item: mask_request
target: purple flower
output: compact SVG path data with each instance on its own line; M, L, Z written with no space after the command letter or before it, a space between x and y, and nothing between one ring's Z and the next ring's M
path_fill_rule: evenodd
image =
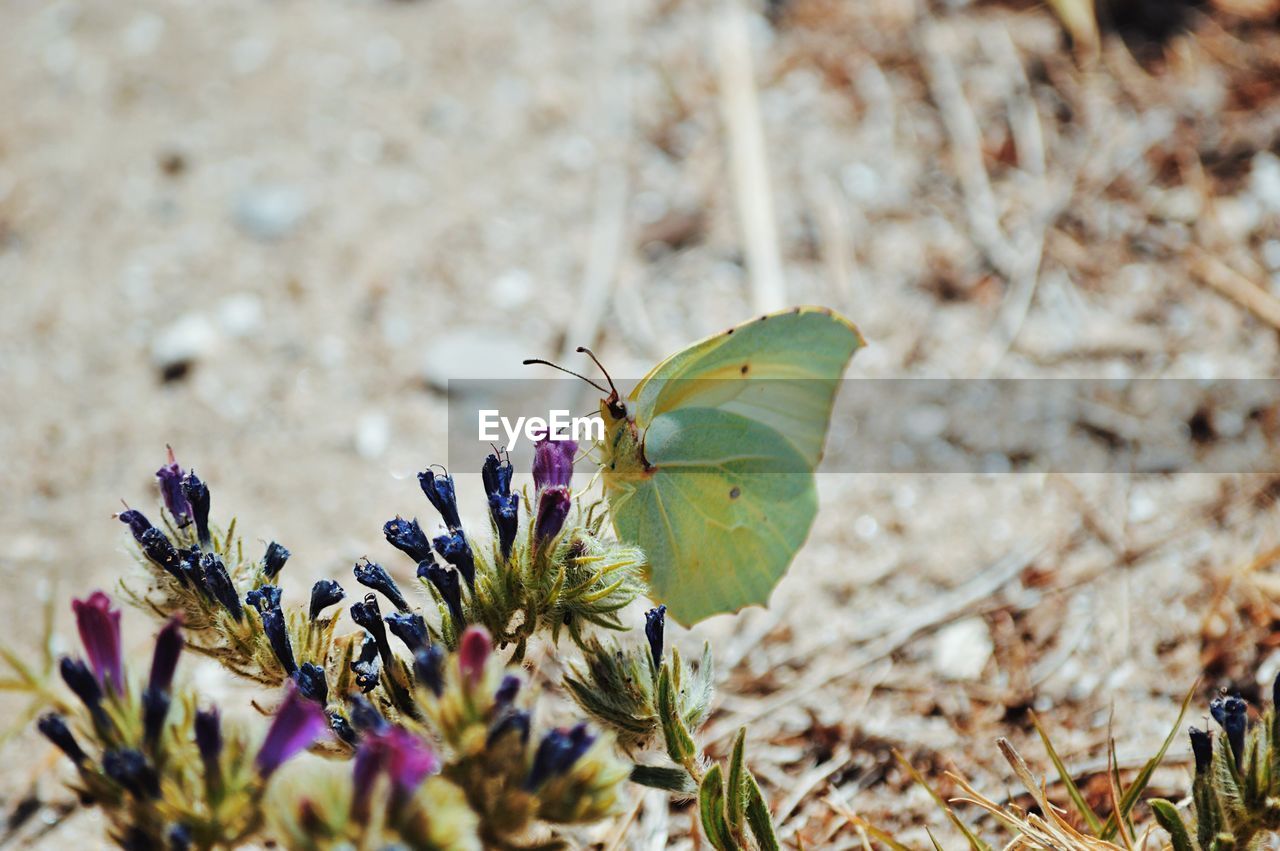
M184 473L176 461L172 447L167 447L168 455L167 463L155 472L159 481L162 497L166 507L178 526L183 528L191 522L191 505L183 489Z
M192 516L195 522L199 541L203 547L208 548L212 542L209 527L209 517L211 501L210 491L206 484L200 480L193 469L182 480L182 490L190 506Z
M127 525L136 541L140 544L143 542L143 536L146 531L153 528L149 520L139 511L132 509L128 509L116 515L116 518Z
M456 568L467 583L470 589L474 590L475 584L475 570L473 553L462 530L455 530L434 539L433 543L436 550L445 561Z
M407 601L394 581L385 568L376 563L365 560L354 565L354 574L357 582L386 596L399 611L406 613L409 609Z
M180 628L182 621L180 616L175 616L168 621L157 636L148 685L150 689L165 692L170 690L179 657L184 646L183 636Z
M302 696L291 682L286 688L286 696L271 725L256 757L255 764L260 775L266 779L286 761L298 753L308 748L325 735L329 728L328 720L323 710L317 703Z
M380 730L371 730L361 738L355 757L353 771L353 784L355 795L352 805L353 818L361 822L368 819L370 799L378 776L385 773L391 781L392 806L402 804L418 787L427 776L439 770L440 762L427 742L400 727L388 726Z
M500 709L510 706L514 701L518 694L522 684L520 677L514 674L507 674L503 678L494 695L495 706Z
M429 469L417 475L420 485L425 495L441 516L443 521L450 530L456 530L461 528L461 522L459 516L453 479L447 473L439 476Z
M479 683L483 676L486 663L493 648L492 640L489 633L483 626L474 625L467 628L460 638L458 653L459 669L465 682L473 687Z
M526 791L535 791L548 780L566 773L589 748L595 742L595 737L589 731L585 723L580 723L570 729L555 729L547 733L540 743L525 784Z
M41 716L37 725L39 731L52 743L74 762L78 765L85 761L87 757L62 717L55 713L48 713Z
M465 623L465 619L461 599L460 581L457 571L452 568L446 568L434 563L427 564L419 565L419 575L425 578L432 583L438 591L448 607L455 629L461 628Z
M655 671L661 666L663 654L664 633L666 606L661 605L645 613L646 622L644 630L651 650L651 656Z
M397 516L396 518L384 524L383 532L387 541L418 562L432 559L431 545L416 519L409 521Z
M100 591L95 591L85 600L73 600L72 605L82 643L99 684L119 694L124 691L123 661L122 657L120 623L121 614L118 609L112 609L110 597Z
M309 613L311 620L315 620L324 609L341 601L345 597L345 593L341 586L335 580L323 579L315 582L311 593Z
M535 445L535 454L533 464L533 474L536 490L540 491L549 487L568 487L572 476L574 460L578 450L578 442L571 440L554 440L549 435L537 441Z
M269 579L274 579L280 572L291 555L290 551L279 543L273 541L268 544L262 560L262 572Z
M535 524L535 540L541 543L552 541L561 531L571 508L571 497L567 487L553 486L542 490L539 495L537 513Z

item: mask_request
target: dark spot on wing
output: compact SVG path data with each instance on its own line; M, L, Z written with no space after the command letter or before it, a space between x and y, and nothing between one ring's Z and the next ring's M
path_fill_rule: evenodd
M740 369L740 373L745 376L749 371L749 364L743 364Z
M735 486L730 489L729 494L729 499L737 499L741 495L741 491L739 487Z

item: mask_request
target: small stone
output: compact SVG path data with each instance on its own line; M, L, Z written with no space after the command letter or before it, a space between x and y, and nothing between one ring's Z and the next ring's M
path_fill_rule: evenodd
M1268 151L1261 151L1254 156L1251 164L1250 191L1266 210L1272 213L1280 213L1280 158Z
M218 310L219 323L227 334L234 337L248 337L260 329L263 321L263 309L261 299L252 293L242 293L227 297L220 304Z
M182 371L195 362L210 355L219 343L219 333L213 324L201 314L188 313L162 328L152 341L150 349L151 360L156 368L166 375Z
M309 203L304 192L297 187L280 184L266 184L245 189L237 198L234 210L234 221L245 233L260 240L273 241L286 237L301 223L309 211Z
M390 423L385 415L379 412L367 412L361 416L357 423L354 443L357 454L364 458L372 460L381 457L385 452L389 444L391 435Z
M935 635L933 647L933 666L939 676L948 680L973 680L979 677L993 654L994 646L986 621L979 617L970 617L946 626Z

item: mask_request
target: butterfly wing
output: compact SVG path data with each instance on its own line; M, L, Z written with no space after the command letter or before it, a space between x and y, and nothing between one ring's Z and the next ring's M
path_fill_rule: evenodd
M820 459L837 385L854 352L864 344L859 332L848 320L824 307L801 307L767 315L701 341L664 360L632 390L629 408L640 428L645 428L659 415L682 408L705 407L734 412L767 425L794 445L813 469Z
M632 392L628 407L642 433L645 468L622 473L605 469L604 481L615 528L621 538L638 544L646 552L653 595L667 604L670 615L685 624L766 601L807 536L818 507L812 472L820 458L839 378L862 340L850 322L823 308L798 308L758 319L694 345L659 364Z

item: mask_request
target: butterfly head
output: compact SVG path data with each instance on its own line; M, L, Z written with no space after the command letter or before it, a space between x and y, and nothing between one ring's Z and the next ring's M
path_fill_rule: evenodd
M575 351L587 354L604 375L608 388L604 387L594 380L543 359L532 358L523 360L523 365L539 364L549 366L585 381L607 396L601 402L601 412L615 421L627 419L628 415L627 408L611 378L597 357L588 348L580 346Z

